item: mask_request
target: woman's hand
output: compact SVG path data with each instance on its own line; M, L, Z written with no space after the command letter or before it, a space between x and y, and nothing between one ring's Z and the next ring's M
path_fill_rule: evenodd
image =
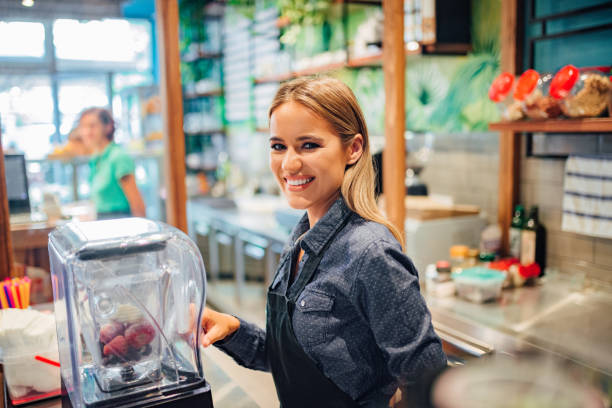
M235 317L230 315L217 312L209 308L205 308L201 322L201 325L205 333L201 344L205 347L225 338L236 331L240 326L240 321Z

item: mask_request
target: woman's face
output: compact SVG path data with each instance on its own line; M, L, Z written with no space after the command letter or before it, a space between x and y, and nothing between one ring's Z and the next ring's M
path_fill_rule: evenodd
M287 102L276 108L271 115L270 124L270 167L291 207L298 209L306 209L319 217L323 215L335 199L342 183L346 166L357 161L361 153L362 137L358 134L357 152L353 142L349 147L343 146L340 138L331 128L328 122L297 102Z
M86 148L91 151L96 152L100 150L108 141L106 135L108 130L95 113L83 115L80 121L78 131Z

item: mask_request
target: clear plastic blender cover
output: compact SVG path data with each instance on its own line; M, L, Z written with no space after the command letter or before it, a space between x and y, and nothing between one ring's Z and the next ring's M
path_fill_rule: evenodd
M88 404L122 395L157 389L161 390L199 381L203 376L199 358L197 325L204 305L205 283L203 262L197 248L185 234L164 224L137 218L66 224L54 231L49 238L61 364L70 367L69 371L62 370L63 379L70 378L75 393Z

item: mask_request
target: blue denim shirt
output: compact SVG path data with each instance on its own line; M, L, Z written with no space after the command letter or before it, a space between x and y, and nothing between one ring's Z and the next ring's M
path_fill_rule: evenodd
M335 237L326 250L312 280L298 297L292 319L295 335L306 353L311 357L326 376L354 399L371 392L378 392L390 397L398 386L412 383L428 372L440 369L446 365L446 358L439 339L432 327L430 314L420 293L417 272L411 260L402 252L400 244L384 225L364 219L349 209L340 197L310 231L307 215L302 218L293 231L269 290L285 294L293 288L288 284L291 273L291 252L297 251L298 244L305 253L298 267L298 276L307 257L319 252L331 238L340 224L348 217L347 224ZM241 319L240 328L228 338L215 344L246 368L269 371L264 330ZM305 232L303 239L295 242Z

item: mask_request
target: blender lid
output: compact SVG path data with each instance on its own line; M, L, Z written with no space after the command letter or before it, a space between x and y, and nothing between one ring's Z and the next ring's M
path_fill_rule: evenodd
M63 235L68 238L74 254L81 260L92 260L137 253L157 251L164 249L167 241L171 238L171 233L160 224L153 221L141 218L122 218L124 219L84 222L71 222L58 229L51 234L51 239L55 235Z

